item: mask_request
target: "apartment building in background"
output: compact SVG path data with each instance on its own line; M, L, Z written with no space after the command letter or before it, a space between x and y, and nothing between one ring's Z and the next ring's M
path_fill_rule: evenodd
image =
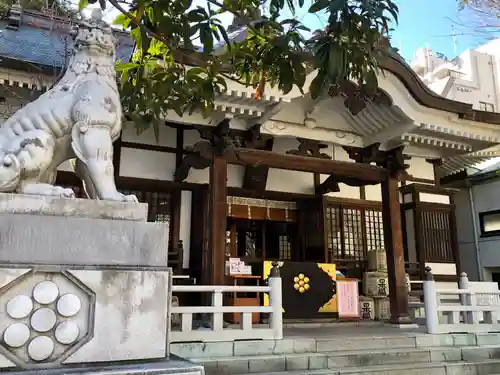
M500 258L497 253L500 246L500 157L494 157L475 166L463 165L463 169L444 181L444 186L460 189L453 195L456 207L457 233L461 270L467 272L471 280L497 281L500 286ZM490 112L500 112L500 38L491 41L474 50L467 50L453 60L428 48L417 49L410 63L411 67L434 92L447 98L472 104L474 109Z
M454 100L472 104L474 109L491 112L500 112L500 37L485 44L474 50L467 50L457 57L450 59L444 55L434 51L430 48L421 48L416 51L410 64L412 68L433 91L442 96Z

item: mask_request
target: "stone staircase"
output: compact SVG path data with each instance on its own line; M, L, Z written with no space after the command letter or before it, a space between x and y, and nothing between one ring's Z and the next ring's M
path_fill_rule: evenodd
M393 332L394 328L388 328L387 334L368 335L364 334L339 335L315 337L304 333L301 337L286 337L280 341L268 340L254 341L172 344L171 350L175 354L204 365L207 375L235 375L239 374L268 375L342 375L346 374L385 375L500 375L500 334L473 334L431 335L401 331Z

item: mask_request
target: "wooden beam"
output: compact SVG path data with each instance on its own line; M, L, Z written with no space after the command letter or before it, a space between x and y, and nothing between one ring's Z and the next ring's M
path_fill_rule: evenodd
M403 242L402 225L399 196L398 178L398 174L391 174L382 184L382 206L384 237L384 242L387 253L387 261L390 299L391 319L391 323L398 324L407 324L412 323L408 313L408 292L405 280L405 264Z
M210 167L209 202L209 212L208 257L209 266L211 270L210 281L212 285L225 285L225 259L226 237L227 213L227 160L221 154L214 154L212 163Z
M246 189L258 191L264 191L266 188L269 169L268 165L260 165L256 166L252 165L246 165L245 170L243 181L243 188ZM275 141L271 138L267 139L263 150L270 151L272 150Z
M326 174L341 177L357 179L361 181L374 182L381 182L386 179L388 173L386 169L372 165L323 159L277 153L268 151L238 148L224 154L228 163L243 165L266 165L271 168Z

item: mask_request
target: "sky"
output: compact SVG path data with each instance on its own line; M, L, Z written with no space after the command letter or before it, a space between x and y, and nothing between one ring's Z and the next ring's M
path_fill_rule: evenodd
M415 50L421 47L427 47L431 48L436 52L440 52L452 59L467 49L477 47L481 42L485 42L484 38L479 37L466 30L461 24L465 21L463 12L459 14L457 6L457 0L395 0L399 7L399 23L392 35L392 42L394 46L401 49L400 53L406 59L411 59ZM454 42L453 33L454 28L455 32L456 48Z
M478 37L459 24L464 21L464 13L458 13L457 0L394 0L399 7L399 22L392 33L392 45L400 49L400 53L406 60L411 60L416 49L424 47L432 48L434 52L439 52L452 59L467 49L476 47L485 42L484 38ZM324 26L325 21L315 15L308 14L306 9L297 12L296 17L313 30ZM110 22L118 12L114 11L108 12L105 18ZM224 15L222 19L223 23L230 24L232 17L229 15ZM205 6L206 0L194 0L193 5ZM455 38L452 36L455 29Z

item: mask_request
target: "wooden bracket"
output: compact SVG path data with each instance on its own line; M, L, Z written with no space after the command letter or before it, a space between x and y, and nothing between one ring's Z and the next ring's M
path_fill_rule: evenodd
M404 154L403 155L404 145L399 146L390 150L384 151L379 150L380 143L375 143L364 148L360 148L348 146L343 146L343 148L348 154L350 158L358 163L367 164L375 163L377 166L385 168L392 174L397 174L402 176L409 166L409 165L404 162L411 159L411 157Z
M299 145L297 150L289 150L285 153L287 154L317 158L326 159L332 159L329 155L321 152L321 149L327 148L328 146L319 142L319 141L301 138L297 138Z
M246 165L243 180L243 188L251 190L260 191L265 190L269 171L269 167L266 165ZM272 151L274 140L271 135L263 134L260 131L261 125L257 124L245 132L243 139L245 148L265 150Z
M182 182L187 178L191 169L203 170L211 165L214 155L223 155L236 147L239 147L239 143L235 140L230 128L229 119L224 119L214 128L199 126L194 126L199 133L203 141L199 141L193 146L186 149L187 154L183 157L181 162L174 175L175 182Z

